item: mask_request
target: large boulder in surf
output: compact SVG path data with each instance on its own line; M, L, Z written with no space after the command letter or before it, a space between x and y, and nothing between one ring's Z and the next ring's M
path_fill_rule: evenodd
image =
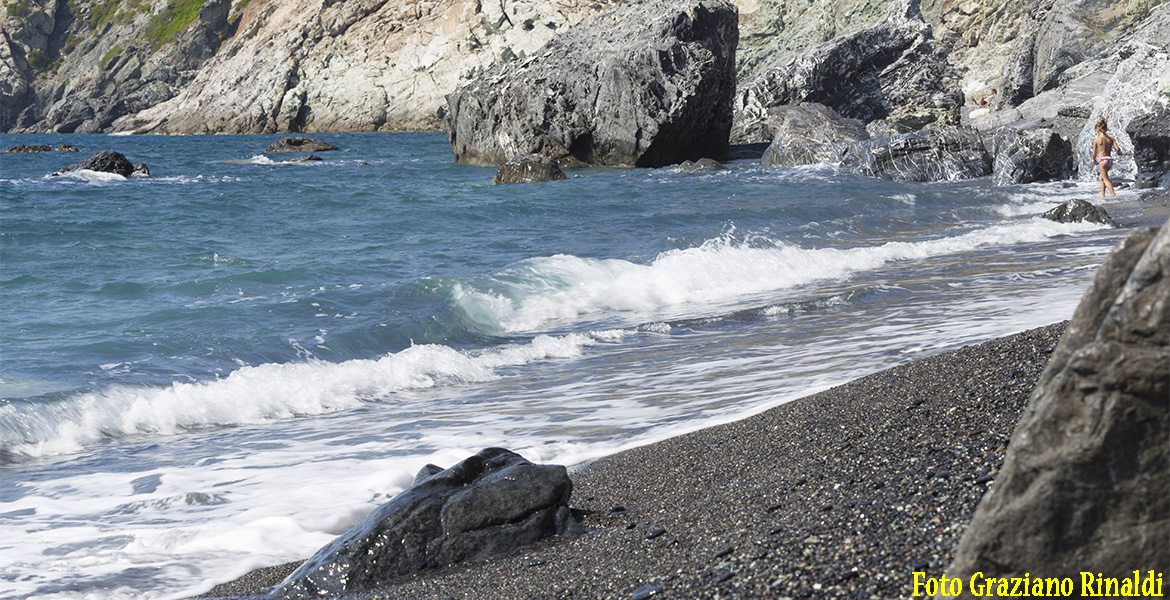
M836 163L840 161L850 142L868 139L869 135L862 121L843 118L830 108L818 103L802 103L798 105L787 105L768 109L768 127L774 131L774 138L761 158L761 165L795 166L823 162Z
M993 170L993 182L998 186L1067 179L1077 171L1071 142L1052 129L1038 128L1022 131L1013 127L1001 127L995 131L992 140Z
M893 0L885 19L878 24L786 56L766 67L737 90L735 101L735 119L732 137L733 143L759 143L773 140L768 127L768 110L777 106L806 102L821 102L844 116L866 122L899 114L939 108L944 115L964 104L958 75L934 40L930 26L922 18L919 0Z
M727 151L735 80L735 50L738 38L736 6L723 0L641 0L610 9L564 32L528 58L499 64L447 96L445 127L456 162L483 165L498 165L518 154L539 153L564 163L657 167L703 157L721 157Z
M946 573L966 582L975 572L990 577L1072 578L1083 595L1094 595L1080 587L1082 570L1106 578L1131 578L1137 569L1145 581L1149 570L1160 575L1170 570L1170 386L1170 313L1170 222L1160 228L1138 228L1119 244L1101 266L1044 370L1014 431L1001 471L980 503Z
M78 163L71 165L52 174L57 175L69 172L84 170L117 174L127 178L134 174L135 166L123 155L117 152L101 151L90 156Z
M861 141L850 144L841 163L841 168L846 171L888 180L926 182L962 180L985 176L991 173L992 162L976 130L966 127L927 125L921 131L881 138Z
M548 182L566 179L566 175L553 158L537 154L528 154L515 156L499 168L493 179L493 184L530 183Z
M512 451L490 447L446 470L429 464L417 476L414 485L373 511L366 519L316 553L292 574L272 593L277 597L301 599L337 596L373 589L392 579L423 570L510 552L550 536L582 533L568 506L572 485L564 466L533 464Z
M1155 104L1154 110L1147 114L1133 119L1125 129L1133 144L1133 154L1138 173L1135 186L1139 188L1170 187L1170 106Z

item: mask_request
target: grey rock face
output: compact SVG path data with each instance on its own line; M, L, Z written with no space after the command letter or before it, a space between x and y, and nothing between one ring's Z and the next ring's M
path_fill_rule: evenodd
M731 139L736 143L771 142L766 125L770 108L802 102L817 102L828 106L844 116L866 122L917 109L942 109L947 112L962 105L963 97L958 85L958 76L934 41L929 26L922 18L918 0L894 0L885 19L881 23L785 57L765 68L737 90L735 102L735 123Z
M94 154L81 161L54 173L52 175L81 170L86 170L111 173L117 174L127 178L135 173L136 167L123 155L117 152L102 151Z
M302 137L285 137L269 145L264 152L268 153L301 152L318 152L339 150L339 147L318 140Z
M1041 216L1052 221L1064 223L1089 222L1108 225L1115 227L1120 226L1104 209L1080 199L1073 199L1045 212Z
M499 168L493 179L493 184L528 183L534 183L563 180L567 177L553 158L535 154L527 154L514 157Z
M738 38L736 6L722 0L643 0L606 11L557 36L528 59L497 66L447 96L445 127L456 162L495 166L518 154L537 153L565 162L653 167L678 163L682 160L721 156L727 150L734 79L735 49Z
M1136 188L1170 187L1170 107L1156 104L1153 112L1133 119L1125 129L1133 144L1133 154L1138 173Z
M1079 587L1081 570L1109 577L1131 577L1135 569L1164 573L1170 570L1170 476L1170 252L1170 227L1136 229L1115 248L1098 272L1043 373L1014 432L1002 470L976 512L946 573L965 580L981 570L985 577L1023 576L1072 577Z
M803 103L795 106L782 106L769 109L768 127L774 131L774 139L761 158L761 165L795 166L823 162L839 162L850 142L865 140L870 138L865 126L857 119L845 119L826 106L816 103Z
M993 181L997 186L1067 179L1075 172L1075 162L1071 142L1051 129L1040 128L1023 131L1010 127L1003 127L995 131L993 138Z
M883 138L854 142L847 149L841 164L842 169L867 176L890 180L924 182L961 180L990 175L992 167L991 159L974 129L951 126L929 125L920 131Z
M362 522L320 550L293 573L272 593L275 597L303 599L332 596L372 589L391 579L422 570L509 552L550 536L581 533L567 504L572 486L564 466L533 464L509 450L490 447L444 471L431 465L421 470L413 486L378 508Z
M995 102L995 108L1013 107L1034 96L1067 83L1066 74L1072 74L1074 67L1096 57L1131 28L1135 18L1141 14L1131 10L1131 3L1114 0L1034 0L1028 12L1029 17L1022 26L1011 56L1004 68L1002 86Z

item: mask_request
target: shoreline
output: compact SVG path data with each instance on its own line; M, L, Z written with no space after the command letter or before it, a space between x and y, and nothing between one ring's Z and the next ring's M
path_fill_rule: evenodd
M598 459L570 470L574 488L570 504L589 534L578 538L549 540L511 555L413 575L353 597L367 599L675 598L851 596L909 596L913 570L937 577L951 561L952 552L984 492L994 482L1014 426L1067 323L1061 322L912 361L734 422L707 428ZM257 570L199 597L228 597L261 594L298 566L294 563Z

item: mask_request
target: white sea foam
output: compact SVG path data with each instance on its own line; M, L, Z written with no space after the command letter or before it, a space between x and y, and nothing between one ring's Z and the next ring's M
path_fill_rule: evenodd
M127 181L127 178L116 173L102 172L85 169L76 170L56 173L44 176L46 178L75 180L87 183L101 183Z
M701 316L705 309L725 309L742 300L819 281L838 280L901 261L922 260L976 249L1032 242L1103 227L1095 224L1065 224L1034 218L959 232L940 238L914 242L894 241L877 246L854 248L807 248L780 242L763 244L759 238L737 242L727 235L697 247L663 253L646 266L623 260L601 260L562 255L524 260L498 273L487 285L456 285L454 292L455 303L471 324L489 333L508 334L544 331L582 321L625 314L634 322L643 322L682 307Z
M352 360L340 363L311 360L304 362L243 367L217 381L173 384L167 388L118 385L70 396L64 400L16 401L0 405L0 451L13 456L48 456L72 453L104 440L142 434L171 435L197 428L261 423L353 409L368 401L393 402L394 392L486 381L498 378L497 369L523 365L536 361L577 356L594 338L586 333L561 336L538 336L528 343L502 346L475 353L464 353L442 345L419 345L376 359Z

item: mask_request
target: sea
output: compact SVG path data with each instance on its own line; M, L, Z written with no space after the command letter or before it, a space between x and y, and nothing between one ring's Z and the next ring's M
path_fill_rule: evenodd
M69 143L81 152L0 155L0 599L175 599L189 597L257 568L304 559L409 485L427 463L447 467L486 447L508 447L534 462L580 466L607 454L750 415L907 361L1070 318L1103 259L1126 231L1040 219L1041 213L1072 197L1100 201L1095 181L996 187L987 179L929 184L890 182L837 172L833 166L765 167L745 158L708 174L659 169L570 168L561 182L493 186L494 169L455 164L442 133L314 134L337 147L318 162L289 162L298 155L264 153L280 136L7 135L0 145ZM48 175L103 149L149 165L149 179L85 171Z

